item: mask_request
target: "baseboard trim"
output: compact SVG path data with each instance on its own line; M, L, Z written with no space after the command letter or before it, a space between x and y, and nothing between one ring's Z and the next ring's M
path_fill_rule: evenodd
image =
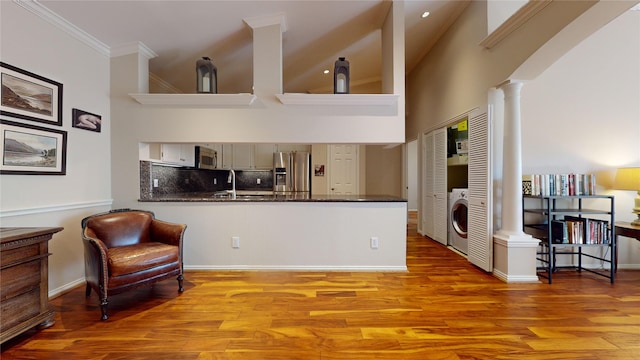
M74 289L80 286L85 284L86 282L85 277L78 279L64 285L55 289L50 289L48 293L48 297L51 299L57 297Z
M493 276L507 283L539 283L540 279L536 276L528 276L522 275L510 276L498 270L494 269L493 272Z
M192 265L190 266L184 266L184 270L202 270L235 271L316 271L339 272L343 271L362 272L404 272L408 271L407 266L337 266L333 265L319 266L306 266L284 265L236 265L214 266Z

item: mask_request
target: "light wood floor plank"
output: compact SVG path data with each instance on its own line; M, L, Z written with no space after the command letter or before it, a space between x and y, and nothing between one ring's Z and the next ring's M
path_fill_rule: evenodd
M619 270L614 286L606 279L589 273L561 270L554 277L554 283L507 284L470 264L465 258L441 245L416 233L415 215L410 213L407 231L407 272L233 271L186 271L185 292L179 295L174 279L112 297L109 305L110 319L105 322L99 320L100 312L96 295L85 298L83 285L51 301L57 316L55 325L45 330L32 330L2 345L1 359L98 359L277 360L399 360L485 360L640 360L640 271Z

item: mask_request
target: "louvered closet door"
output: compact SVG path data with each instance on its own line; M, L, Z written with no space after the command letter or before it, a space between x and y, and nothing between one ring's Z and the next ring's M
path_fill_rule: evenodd
M468 238L468 260L475 265L487 271L493 271L493 255L492 198L491 117L490 107L472 111L469 115L469 140L468 175L469 179Z
M434 238L434 205L435 201L434 192L434 178L433 174L434 164L434 153L433 149L434 139L433 133L423 134L422 141L422 191L421 222L422 234L431 238Z
M447 204L448 199L447 190L447 149L446 128L442 128L434 131L434 196L435 200L434 209L434 234L433 239L447 246L447 231L448 227L447 220L447 215L448 211Z

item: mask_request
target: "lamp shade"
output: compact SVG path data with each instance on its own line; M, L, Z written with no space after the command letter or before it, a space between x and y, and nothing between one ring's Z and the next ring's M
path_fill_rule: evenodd
M640 167L629 167L627 168L621 168L617 169L614 184L614 189L619 190L627 190L640 191Z
M614 184L614 189L621 190L628 190L637 191L637 195L634 200L634 207L631 212L638 216L631 224L636 226L640 226L640 167L629 167L627 168L619 168L616 173Z

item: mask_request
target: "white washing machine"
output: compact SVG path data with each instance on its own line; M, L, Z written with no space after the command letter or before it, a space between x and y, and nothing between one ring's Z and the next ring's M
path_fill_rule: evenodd
M453 248L465 254L468 252L467 225L468 215L468 189L459 189L454 188L449 196L449 204L448 223L449 227L448 242Z

